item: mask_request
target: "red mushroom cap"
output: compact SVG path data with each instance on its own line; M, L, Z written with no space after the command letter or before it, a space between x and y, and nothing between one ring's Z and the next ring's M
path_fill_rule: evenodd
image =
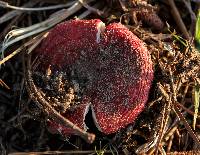
M55 27L43 41L40 47L36 51L40 58L42 68L37 69L45 71L50 64L54 72L69 70L75 72L78 77L87 78L87 85L82 97L80 104L72 110L68 109L66 111L63 115L76 125L83 129L86 129L84 120L89 108L91 107L95 123L99 130L107 134L113 133L131 123L135 120L139 113L143 110L148 97L150 87L153 77L153 68L151 59L148 51L143 42L124 26L119 23L113 23L105 27L104 23L97 19L95 20L73 20L59 24ZM61 126L56 122L50 122L51 129L58 130L63 134L74 132L71 130Z

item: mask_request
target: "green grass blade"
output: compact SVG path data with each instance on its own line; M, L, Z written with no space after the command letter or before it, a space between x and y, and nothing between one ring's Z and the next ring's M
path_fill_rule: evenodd
M193 127L195 130L197 116L198 116L199 105L200 99L200 85L196 83L195 85L194 92L194 112L193 123ZM196 26L195 35L196 47L200 53L200 11L199 9L197 17Z
M199 105L200 99L200 85L196 83L194 89L194 111L193 124L193 128L195 131L196 121L196 120L198 116Z
M197 17L196 26L195 35L196 47L199 51L200 53L200 11L199 9Z

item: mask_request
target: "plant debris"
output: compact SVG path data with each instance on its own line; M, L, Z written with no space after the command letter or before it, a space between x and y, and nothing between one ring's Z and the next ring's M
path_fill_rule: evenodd
M104 0L100 1L92 0L74 0L67 2L64 0L52 1L48 0L40 1L30 1L19 0L5 2L1 1L0 22L1 31L0 36L1 41L0 62L0 129L0 154L7 154L11 153L16 154L44 154L48 152L50 154L96 154L190 154L199 154L200 146L200 124L199 109L200 61L198 42L199 7L200 5L199 0L185 0L181 1L177 0L169 0L165 1L157 0ZM60 69L57 73L55 70L55 66L48 63L45 65L38 63L38 58L34 53L37 46L45 40L49 30L59 23L63 20L78 19L101 19L107 26L111 23L120 23L126 27L141 40L145 42L150 53L154 68L154 77L149 94L149 98L143 110L134 122L129 123L119 130L108 135L101 132L96 128L94 120L90 119L93 111L89 110L86 116L86 124L89 128L87 133L66 118L62 117L59 123L52 124L57 128L48 128L52 122L61 116L70 109L73 109L80 105L84 97L85 84L79 85L80 91L77 91L76 84L71 81L70 74ZM62 130L58 124L67 124L72 127L76 135L62 134ZM85 79L73 79L80 82ZM32 101L30 98L30 92L32 92ZM29 75L29 82L25 81ZM195 37L196 47L193 40ZM40 105L38 102L45 103ZM24 84L28 85L27 89ZM112 124L112 120L108 123Z

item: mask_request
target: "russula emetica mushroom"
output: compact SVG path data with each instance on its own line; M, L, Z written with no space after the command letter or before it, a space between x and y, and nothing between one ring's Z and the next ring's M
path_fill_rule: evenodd
M37 56L40 63L34 72L39 72L44 75L50 65L51 73L49 82L47 82L48 88L43 83L40 87L49 98L49 102L58 109L63 105L67 105L60 113L79 127L86 130L85 122L85 117L90 107L92 111L92 116L98 129L105 134L113 133L133 122L144 108L145 104L147 101L151 83L153 78L153 67L149 51L148 51L143 42L124 26L119 23L112 23L107 26L101 21L97 19L93 20L72 20L59 24L49 32L48 36L44 39L38 48L34 52ZM55 130L59 129L62 134L68 134L72 131L59 125L54 119L50 124L50 127ZM54 90L56 95L51 95ZM71 92L71 99L70 97L69 88ZM56 82L56 80L61 82L62 83Z

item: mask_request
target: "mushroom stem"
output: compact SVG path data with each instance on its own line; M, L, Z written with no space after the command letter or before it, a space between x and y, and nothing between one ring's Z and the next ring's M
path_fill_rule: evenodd
M42 104L43 109L48 115L48 117L52 119L58 123L66 127L66 128L70 128L73 129L74 133L74 134L78 135L83 138L86 142L91 143L95 140L95 135L91 133L89 133L83 130L77 126L69 120L64 117L57 112L42 96L40 90L38 89L37 88L33 81L32 76L31 69L30 71L31 65L31 59L30 55L28 55L27 68L26 76L27 80L26 84L28 92L33 100L41 106Z

